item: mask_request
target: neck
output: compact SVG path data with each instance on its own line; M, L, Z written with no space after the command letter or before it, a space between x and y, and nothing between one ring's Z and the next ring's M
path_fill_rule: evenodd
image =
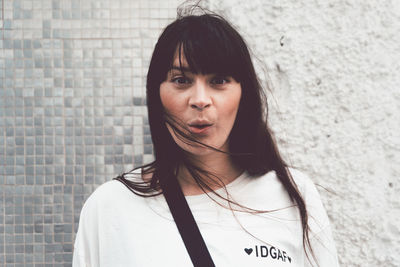
M200 173L200 176L207 185L213 190L220 188L223 186L228 184L237 178L243 171L236 166L235 166L231 159L230 155L219 152L216 152L205 155L199 156L191 156L190 161L195 163L198 167L210 173L212 177L207 177ZM204 192L199 186L186 168L185 166L181 165L179 169L178 179L180 183L184 195L194 195L203 194ZM204 188L205 191L211 191Z

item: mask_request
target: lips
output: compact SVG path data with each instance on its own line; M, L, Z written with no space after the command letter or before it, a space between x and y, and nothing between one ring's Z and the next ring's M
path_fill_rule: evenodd
M189 129L192 133L197 134L206 134L210 128L211 128L213 124L211 122L207 121L203 121L197 120L199 121L194 121L190 123L189 124Z

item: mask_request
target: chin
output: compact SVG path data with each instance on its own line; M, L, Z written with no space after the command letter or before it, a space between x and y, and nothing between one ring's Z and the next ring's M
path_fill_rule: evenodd
M205 156L210 155L216 153L222 153L211 148L205 147L201 145L189 145L185 144L179 146L185 151L193 156ZM222 151L228 151L227 147L227 143L226 143L222 145L208 144L206 145L208 145Z
M204 147L200 147L196 148L192 147L193 148L187 149L184 150L193 156L205 156L213 153L217 151L215 151L209 148Z

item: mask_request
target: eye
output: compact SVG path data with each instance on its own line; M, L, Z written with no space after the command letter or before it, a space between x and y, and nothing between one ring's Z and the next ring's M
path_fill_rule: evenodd
M177 77L175 77L171 79L171 82L175 83L179 85L184 85L190 83L190 81L187 77L181 76Z
M229 82L229 79L227 77L221 76L216 76L212 78L211 83L212 84L217 85L221 85L225 84Z

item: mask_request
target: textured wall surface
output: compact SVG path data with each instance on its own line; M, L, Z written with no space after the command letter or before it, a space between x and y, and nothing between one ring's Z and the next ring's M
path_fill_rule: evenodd
M145 75L154 43L160 31L176 14L177 1L151 0L0 0L0 266L70 266L74 236L83 202L96 186L124 171L150 160L152 147L146 118L145 95ZM285 157L289 162L311 176L318 185L332 223L341 266L400 266L400 177L400 77L400 1L355 0L305 1L265 1L211 0L205 4L226 15L245 37L257 58L256 62L263 81L269 81L270 120Z
M333 225L339 258L342 266L400 266L400 74L400 1L359 0L353 1L334 0L326 1L260 1L227 1L212 1L214 8L222 10L235 24L246 37L254 52L267 70L273 84L270 96L271 124L289 162L311 176L314 181L322 186L320 192Z
M145 76L155 40L163 26L176 16L177 1L79 0L0 0L0 231L0 266L71 266L74 235L77 229L80 211L84 201L97 185L152 158L152 146L148 127L145 100Z

